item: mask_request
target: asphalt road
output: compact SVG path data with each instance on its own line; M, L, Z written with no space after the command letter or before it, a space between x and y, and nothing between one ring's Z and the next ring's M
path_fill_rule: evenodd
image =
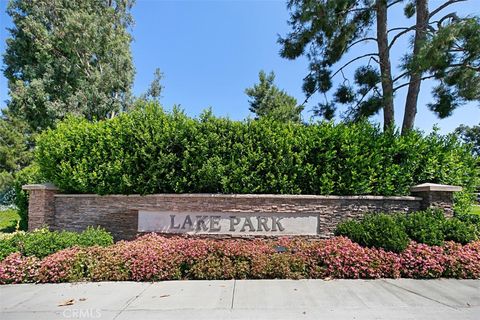
M446 319L480 319L480 280L463 280L443 279L437 280L385 279L381 280L243 280L217 281L175 281L148 283L124 282L81 283L69 284L32 284L0 286L0 319L119 319L276 319L433 319L437 320Z

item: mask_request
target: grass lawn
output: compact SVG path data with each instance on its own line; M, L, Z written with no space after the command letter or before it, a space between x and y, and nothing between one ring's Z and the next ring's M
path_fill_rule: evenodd
M13 209L8 209L0 211L0 232L11 232L15 231L17 225L17 221L21 220L20 219L20 215L19 217L17 210Z
M472 208L471 212L472 214L476 214L480 215L480 206L478 205L474 205Z

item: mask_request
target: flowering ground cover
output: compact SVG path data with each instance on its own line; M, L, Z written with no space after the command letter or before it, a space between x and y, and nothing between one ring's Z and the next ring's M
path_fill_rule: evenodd
M365 248L344 237L336 237L324 240L310 240L290 238L271 240L262 239L246 240L239 239L223 240L174 237L165 237L154 234L149 234L132 241L121 241L106 247L72 247L57 252L40 259L34 256L26 257L17 252L9 255L0 264L0 284L36 282L113 281L129 280L134 281L149 281L183 279L211 279L332 278L433 278L446 277L476 279L480 278L480 240L464 245L448 241L442 246L432 246L411 242L403 252L396 253L374 248Z

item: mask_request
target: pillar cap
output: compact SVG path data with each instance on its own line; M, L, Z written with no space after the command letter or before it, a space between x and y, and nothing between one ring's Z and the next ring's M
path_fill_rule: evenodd
M411 187L410 190L412 192L417 192L426 191L430 192L433 191L454 192L461 191L462 187L458 186L448 185L429 183L424 183Z
M52 190L56 191L59 190L56 186L50 183L44 183L42 184L33 184L23 185L22 188L24 190L28 190L26 191L33 190Z

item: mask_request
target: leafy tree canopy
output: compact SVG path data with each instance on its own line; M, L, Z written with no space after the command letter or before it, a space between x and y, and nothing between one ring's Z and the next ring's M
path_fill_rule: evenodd
M25 122L15 118L11 119L4 118L0 118L0 172L6 171L4 172L12 173L26 166L31 161L32 155L30 151L31 141L29 141L29 137L28 128Z
M69 113L81 114L90 119L101 119L123 108L129 95L134 72L130 49L131 35L127 32L133 21L129 11L133 3L133 0L74 0L62 1L40 0L11 0L6 11L12 18L14 27L9 30L11 36L7 40L7 48L4 57L5 68L4 73L9 83L9 93L8 110L11 116L22 119L35 131L39 131L54 124L57 119L62 119Z
M33 137L29 131L28 125L22 120L15 118L0 117L0 204L10 204L13 196L12 189L14 180L14 176L16 172L25 167L30 163L33 157L33 153L31 152L32 140Z
M470 127L469 126L461 125L457 128L456 127L455 133L458 134L461 139L466 143L472 144L473 146L473 150L476 155L480 157L480 123L479 125L475 125Z

